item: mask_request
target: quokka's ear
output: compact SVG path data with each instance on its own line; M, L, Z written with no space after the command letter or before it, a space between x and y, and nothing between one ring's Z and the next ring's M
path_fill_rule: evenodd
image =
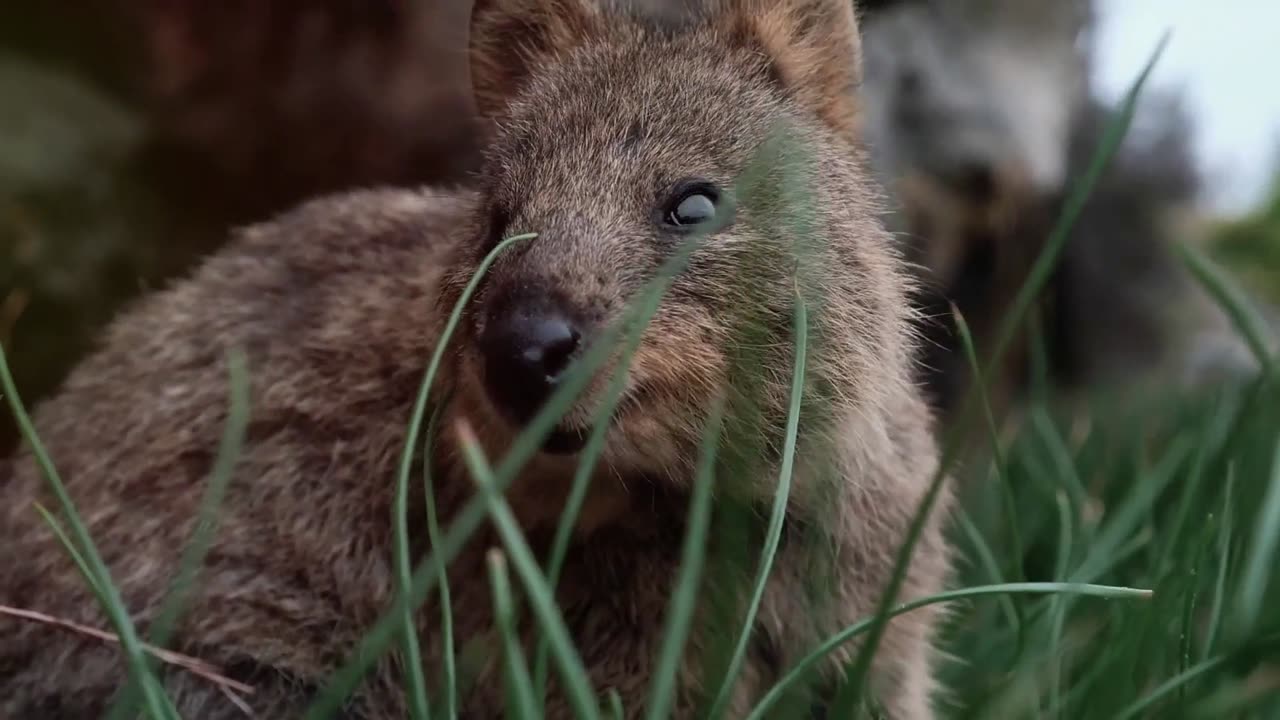
M857 137L858 117L856 91L861 79L861 42L853 0L719 0L718 21L735 41L753 46L766 54L777 78L793 96L813 110L832 128L852 139Z
M470 65L472 84L478 109L482 116L489 117L499 113L519 90L534 68L581 43L604 29L604 19L598 0L474 0L470 23Z

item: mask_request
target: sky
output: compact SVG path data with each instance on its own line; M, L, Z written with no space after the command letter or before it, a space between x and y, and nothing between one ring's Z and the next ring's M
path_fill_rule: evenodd
M1270 180L1270 174L1280 152L1280 0L1102 0L1102 22L1097 39L1097 83L1105 97L1120 98L1143 67L1165 29L1173 30L1170 42L1149 81L1157 85L1184 89L1196 124L1196 153L1206 180L1205 200L1214 208L1229 214L1246 210L1260 202Z

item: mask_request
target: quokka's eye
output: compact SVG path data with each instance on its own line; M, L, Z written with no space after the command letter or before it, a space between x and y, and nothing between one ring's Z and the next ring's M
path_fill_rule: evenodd
M663 223L672 227L686 229L712 221L716 217L720 196L715 188L705 183L697 183L685 186L672 195L663 213Z

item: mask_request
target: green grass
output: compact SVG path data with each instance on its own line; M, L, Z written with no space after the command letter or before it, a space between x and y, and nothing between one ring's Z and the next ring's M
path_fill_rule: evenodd
M788 669L751 711L752 720L776 717L779 702L806 687L817 664L846 642L863 641L832 708L832 717L853 717L866 703L868 669L889 618L929 605L947 604L951 612L939 644L951 659L937 668L946 692L938 701L944 718L1280 718L1280 395L1280 380L1265 346L1252 337L1263 371L1256 377L1194 393L1169 393L1119 410L1101 398L1086 417L1063 413L1051 395L1038 395L1009 440L1001 440L978 381L961 417L987 429L987 455L949 443L888 590L903 582L901 569L952 460L969 459L959 472L962 507L950 533L960 557L953 589L903 604L887 591L878 612L825 639ZM487 556L505 687L515 717L542 718L549 664L555 668L576 718L623 717L622 701L612 689L593 687L554 599L556 584L587 480L604 444L602 431L591 436L545 570L534 556L503 493L595 371L617 352L618 368L598 417L602 428L619 401L621 372L638 346L642 329L702 238L695 237L673 255L639 296L632 313L579 363L562 387L495 466L460 427L463 457L479 492L443 529L435 516L432 479L424 476L432 551L414 565L409 553L408 484L416 448L431 448L439 418L427 400L450 335L480 272L465 292L425 373L397 475L394 517L396 598L311 706L307 718L328 718L382 655L398 647L405 676L406 704L415 719L457 717L457 668L445 662L434 703L412 620L430 592L438 590L447 648L454 644L445 567L486 518L503 544ZM168 719L176 716L90 537L13 388L4 354L0 351L0 381L19 425L59 503L47 516L111 619L146 718ZM674 679L696 619L696 600L707 563L722 416L717 409L708 425L690 505L683 552L644 713L651 718L666 717L675 693ZM706 681L712 715L720 713L744 654L746 632L772 568L804 425L802 395L810 338L809 299L798 292L794 315L792 389L774 510L764 527L757 571L744 589L747 622L736 624L723 675ZM965 331L966 350L979 380L998 360L1046 279L1084 200L1125 132L1147 72L1143 71L1003 327L992 358L981 364ZM247 406L242 369L232 364L232 410L198 528L157 636L163 641L207 547L214 509L229 481ZM1255 324L1226 277L1188 253L1190 267L1249 337ZM778 181L771 172L788 146L766 143L760 162L739 183L741 203ZM537 633L531 664L517 633L518 597L527 601ZM481 272L508 245L504 242L485 259Z
M1208 252L1241 278L1243 283L1273 304L1280 303L1280 166L1273 170L1273 177L1269 194L1261 207L1245 216L1219 222L1212 227Z
M483 260L464 289L448 319L429 362L412 411L412 416L398 470L393 524L395 531L394 539L396 575L400 597L406 597L412 584L407 515L410 477L417 442L427 410L429 393L451 339L461 319L462 311L490 266L497 256L516 243L531 239L534 235L522 235L506 239L495 247ZM411 716L416 720L427 720L430 714L417 631L410 608L406 603L401 614L402 655L405 659L405 679L409 694ZM451 716L454 705L454 688L453 668L450 664L446 669L446 712ZM428 489L428 523L434 545L438 534L437 521L434 510L433 493ZM441 584L443 596L447 598L447 580L444 564L436 562L436 576ZM451 628L450 608L447 602L443 604L444 626ZM428 432L428 443L423 446L429 451L431 436ZM429 463L424 463L425 472L429 472Z

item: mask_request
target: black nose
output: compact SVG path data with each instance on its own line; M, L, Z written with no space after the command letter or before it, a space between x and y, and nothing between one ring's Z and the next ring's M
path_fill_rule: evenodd
M548 302L510 302L489 318L481 338L481 349L484 357L486 382L496 404L522 423L530 419L554 390L581 345L581 333L569 315Z

